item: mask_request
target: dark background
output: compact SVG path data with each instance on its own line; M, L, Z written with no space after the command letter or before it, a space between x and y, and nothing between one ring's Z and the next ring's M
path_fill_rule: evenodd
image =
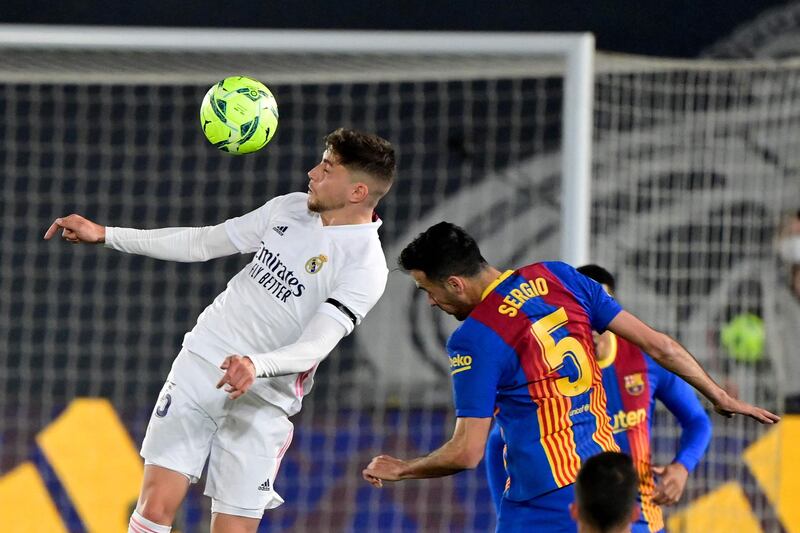
M675 57L695 57L704 49L770 7L786 4L786 0L625 0L593 1L589 0L533 1L508 0L492 1L455 1L451 0L401 1L348 0L344 2L321 0L254 1L250 0L200 1L184 0L116 0L105 2L82 0L33 1L11 0L0 3L0 22L21 23L209 27L274 28L505 31L591 31L596 35L598 48L602 50Z

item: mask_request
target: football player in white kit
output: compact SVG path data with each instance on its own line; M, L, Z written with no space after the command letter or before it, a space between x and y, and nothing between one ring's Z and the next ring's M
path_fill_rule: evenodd
M299 411L303 396L310 391L317 366L344 336L350 334L382 295L389 274L377 231L381 223L372 211L391 186L395 173L395 155L391 143L377 136L340 128L326 136L323 158L309 173L308 192L275 197L254 211L215 226L145 230L104 227L75 214L56 219L44 235L49 240L60 230L64 239L73 243L101 243L120 251L175 261L203 261L236 253L254 254L249 264L228 282L227 288L201 313L194 328L187 333L151 416L141 452L145 462L144 477L138 503L129 521L129 533L167 533L190 484L199 480L205 461L209 461L205 494L212 498L211 530L215 533L255 532L264 511L284 503L275 489L275 476L292 437L293 426L288 418Z

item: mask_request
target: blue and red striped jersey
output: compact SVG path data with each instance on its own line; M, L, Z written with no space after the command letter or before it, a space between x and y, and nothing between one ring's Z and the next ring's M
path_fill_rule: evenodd
M661 510L652 500L655 487L651 459L651 431L655 399L660 400L677 419L682 430L679 448L675 461L682 463L690 473L700 460L711 439L711 422L692 388L679 377L663 368L634 344L624 339L612 335L611 355L599 363L602 370L602 381L606 392L614 437L621 450L631 456L640 479L639 496L641 511L639 522L652 532L660 531L665 527Z
M618 450L611 431L600 369L595 360L592 330L602 331L621 310L620 305L595 282L563 262L543 262L506 272L485 290L482 301L451 336L447 343L457 417L495 417L506 442L505 458L508 475L506 498L517 501L523 501L574 482L582 461L600 452Z

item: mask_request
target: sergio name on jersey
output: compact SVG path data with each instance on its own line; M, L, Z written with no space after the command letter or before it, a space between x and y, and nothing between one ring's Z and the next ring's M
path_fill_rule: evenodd
M246 355L271 351L294 342L315 313L324 312L341 323L350 333L376 303L385 289L388 270L377 231L381 224L379 219L367 224L324 226L319 215L307 209L307 193L294 193L274 198L261 207L243 216L227 220L225 226L228 236L241 253L254 253L251 262L227 283L227 287L199 316L195 327L184 337L183 346L218 366L228 354ZM299 411L303 396L311 390L316 367L301 374L257 379L251 391L284 410L289 416ZM338 302L345 310L332 306L327 300Z

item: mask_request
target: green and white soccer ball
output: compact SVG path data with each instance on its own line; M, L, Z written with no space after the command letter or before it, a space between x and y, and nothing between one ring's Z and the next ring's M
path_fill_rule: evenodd
M243 76L232 76L224 79L212 86L205 95L200 108L200 116L202 129L207 139L220 150L234 154L244 154L254 152L264 147L272 138L277 128L279 115L276 101L270 90L262 82Z
M765 342L765 332L763 320L759 317L751 313L743 313L732 318L721 330L721 341L722 345L730 357L738 361L752 363L759 361L764 356Z

